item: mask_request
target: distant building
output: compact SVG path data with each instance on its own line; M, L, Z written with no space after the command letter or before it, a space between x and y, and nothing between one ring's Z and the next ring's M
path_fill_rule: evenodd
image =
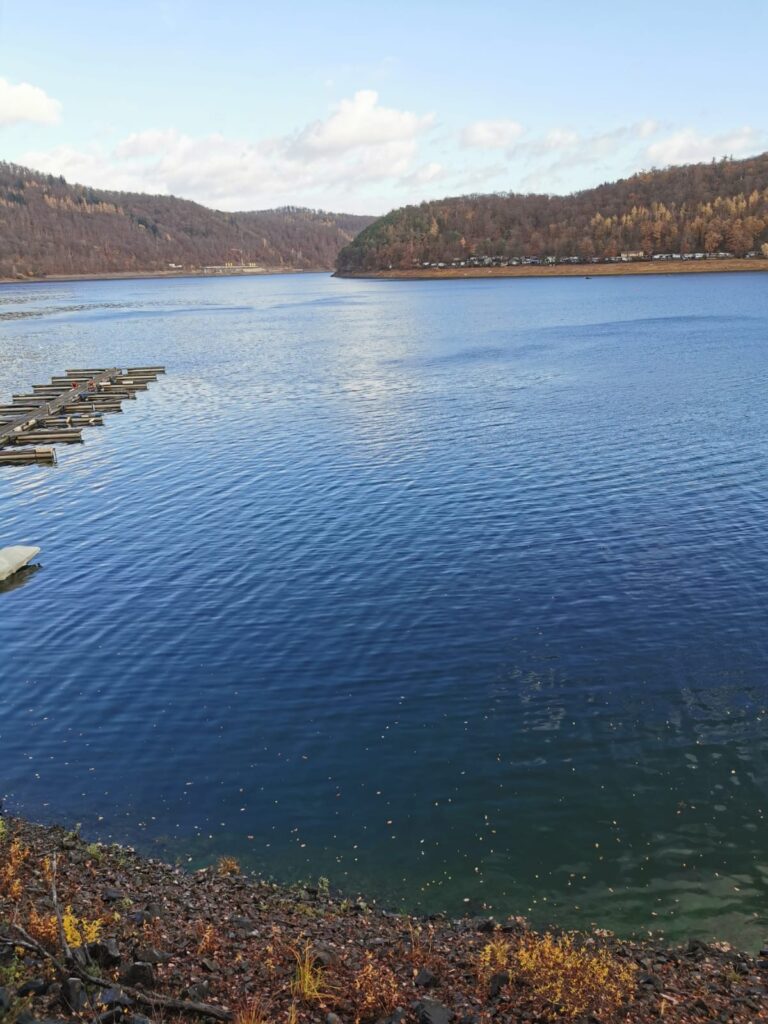
M643 250L636 251L629 251L620 253L620 258L622 262L629 262L635 260L643 260L645 255Z

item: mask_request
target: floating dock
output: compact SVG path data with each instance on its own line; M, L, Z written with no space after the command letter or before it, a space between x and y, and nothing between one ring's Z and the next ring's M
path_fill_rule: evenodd
M56 462L55 444L82 443L82 428L103 425L104 414L122 412L122 401L136 398L137 392L143 391L166 370L161 366L147 367L69 369L63 375L53 377L50 383L33 385L30 393L13 394L10 404L0 404L0 466Z

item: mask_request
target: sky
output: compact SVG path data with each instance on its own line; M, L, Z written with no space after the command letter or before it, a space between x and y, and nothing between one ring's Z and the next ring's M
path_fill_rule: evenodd
M377 215L408 203L474 192L572 192L645 169L727 156L742 157L768 150L768 0L646 0L642 3L595 0L388 1L380 4L334 0L303 2L136 0L0 2L0 157L98 188L174 194L223 210L265 209L286 204Z

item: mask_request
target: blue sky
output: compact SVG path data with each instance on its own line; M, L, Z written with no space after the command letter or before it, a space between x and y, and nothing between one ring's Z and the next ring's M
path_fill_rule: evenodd
M99 187L173 193L223 209L253 209L292 204L377 214L408 202L475 191L572 191L645 168L727 155L742 156L768 150L767 77L768 0L736 0L728 5L702 0L653 0L640 4L596 0L483 3L419 0L372 5L358 2L206 3L173 0L20 4L0 2L0 128L3 157Z

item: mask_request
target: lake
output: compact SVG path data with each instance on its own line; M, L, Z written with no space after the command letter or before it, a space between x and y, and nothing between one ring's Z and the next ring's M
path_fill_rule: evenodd
M708 274L691 276L400 282L333 279L326 275L0 285L0 391L5 396L74 366L165 364L169 372L79 445L59 448L59 465L4 468L0 474L0 544L33 543L43 547L40 569L0 592L0 794L14 813L81 826L88 837L129 841L146 851L198 865L226 853L280 881L323 878L393 909L527 915L535 922L726 939L751 949L768 937L768 274Z

